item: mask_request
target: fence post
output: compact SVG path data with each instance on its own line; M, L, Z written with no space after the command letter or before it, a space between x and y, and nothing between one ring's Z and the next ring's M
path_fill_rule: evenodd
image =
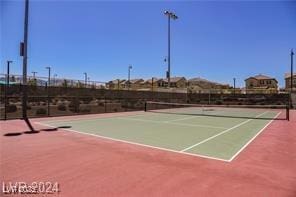
M8 84L6 83L4 87L4 120L7 120L7 98Z
M47 98L47 115L50 116L50 99L49 90L49 86L46 81Z

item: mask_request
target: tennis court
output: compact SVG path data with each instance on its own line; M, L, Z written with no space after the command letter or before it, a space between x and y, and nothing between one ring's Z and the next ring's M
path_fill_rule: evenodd
M150 102L146 104L146 111L133 114L105 117L72 119L62 120L42 121L38 124L54 127L68 127L67 131L80 133L117 141L169 151L185 154L230 162L254 140L273 120L280 121L285 121L286 110L282 108L254 107L242 107L244 106L229 107L209 106L205 107L194 105Z

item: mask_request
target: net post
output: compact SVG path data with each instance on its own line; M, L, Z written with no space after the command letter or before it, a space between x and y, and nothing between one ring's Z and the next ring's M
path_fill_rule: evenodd
M286 118L289 122L290 118L290 114L289 111L290 113L289 106L289 105L286 105Z

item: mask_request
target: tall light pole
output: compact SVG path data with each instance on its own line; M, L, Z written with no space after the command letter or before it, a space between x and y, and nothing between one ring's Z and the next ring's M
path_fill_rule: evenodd
M50 79L51 75L51 67L49 66L45 68L48 69L48 88L50 85L50 81L51 83Z
M171 19L175 20L179 18L174 14L175 13L169 11L165 11L164 13L168 18L168 68L167 72L168 84L169 89L170 87L170 76L171 72L170 63L170 23Z
M132 68L132 66L130 64L128 67L128 91L130 88L130 71Z
M34 80L37 72L33 71L32 71L33 77Z
M51 80L50 82L51 72L51 67L49 66L45 68L48 69L48 77L47 92L47 115L50 116L50 91L49 91Z
M29 11L29 0L25 0L25 7L24 26L24 39L20 46L21 46L21 54L20 54L23 58L23 89L22 94L23 92L22 101L22 115L24 120L29 128L30 128L31 132L36 132L32 126L27 116L27 56L28 30Z
M84 72L85 80L85 88L87 85L87 74L88 73Z
M57 74L54 74L53 78L54 76L54 87L56 84L56 80Z
M293 84L293 60L294 52L292 48L291 50L291 54L290 52L291 60L291 69L290 73L291 71L290 76L290 106L288 107L293 107L292 104L292 98Z
M7 63L7 72L6 81L6 85L9 86L10 72L10 64L14 61L8 60Z
M233 78L233 84L234 90L234 94L235 96L236 83L236 78Z
M294 52L292 48L291 50L291 54L290 52L291 60L291 73L290 73L291 75L290 78L291 76L290 87L291 85L290 90L291 94L293 90L293 60Z

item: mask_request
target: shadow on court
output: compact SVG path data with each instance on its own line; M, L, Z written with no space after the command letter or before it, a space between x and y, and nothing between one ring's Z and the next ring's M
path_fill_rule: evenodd
M32 131L16 132L7 133L2 136L9 137L14 137L19 136L25 134L37 134L41 132L54 132L59 130L60 129L67 129L72 127L70 126L58 126L60 127L51 128L41 129Z

